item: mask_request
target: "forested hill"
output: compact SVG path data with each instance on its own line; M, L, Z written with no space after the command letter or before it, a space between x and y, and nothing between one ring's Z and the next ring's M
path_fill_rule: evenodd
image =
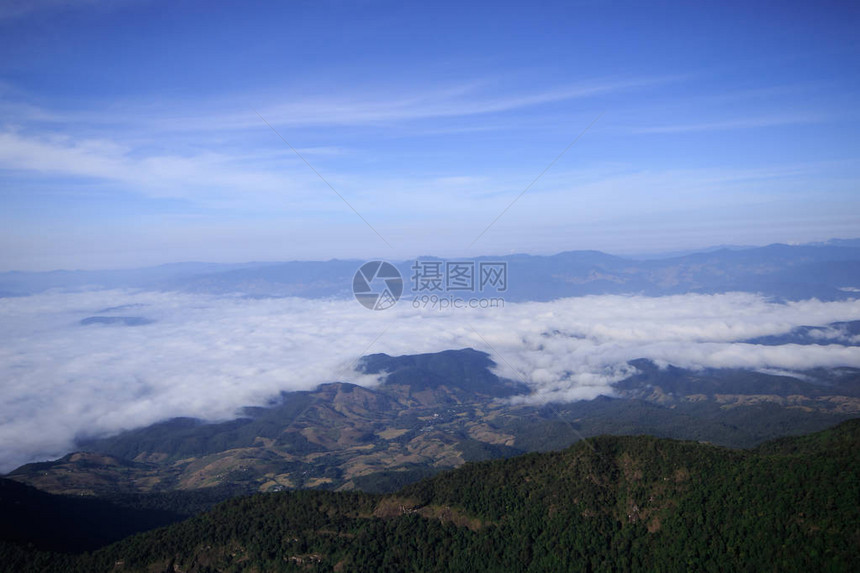
M566 450L470 464L384 496L349 492L302 491L261 494L228 501L188 521L131 538L92 554L75 557L30 553L19 547L5 545L0 561L11 571L426 571L850 571L860 558L860 420L853 420L821 433L768 443L754 450L737 451L700 443L644 437L599 437L580 442Z

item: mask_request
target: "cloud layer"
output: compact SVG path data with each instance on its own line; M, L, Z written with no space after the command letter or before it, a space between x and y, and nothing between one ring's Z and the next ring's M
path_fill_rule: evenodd
M385 312L369 312L352 300L255 299L147 292L102 291L70 294L56 293L0 300L0 374L5 398L0 406L0 471L8 471L25 462L59 456L73 449L75 438L111 434L175 416L192 416L215 420L231 418L241 406L264 404L284 390L310 389L321 383L340 379L372 386L377 380L354 372L355 361L363 354L382 352L395 355L471 347L491 353L501 375L522 380L533 388L532 402L587 399L612 392L612 384L632 373L626 361L642 357L689 368L712 367L795 370L821 366L860 366L860 350L838 344L765 346L738 342L754 337L785 333L797 326L860 319L860 301L771 303L753 294L691 295L660 297L591 296L544 303L509 304L503 309L444 312L414 309L406 300ZM80 325L89 316L140 316L155 322L143 325L105 324Z

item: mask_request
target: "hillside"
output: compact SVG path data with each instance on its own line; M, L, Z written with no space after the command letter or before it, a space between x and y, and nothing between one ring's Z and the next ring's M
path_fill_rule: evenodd
M472 464L407 487L392 495L310 491L263 494L232 500L186 522L134 537L90 555L76 557L29 553L7 544L0 560L17 571L437 571L594 571L659 570L756 571L852 570L860 554L860 421L854 420L815 435L780 440L750 451L737 451L704 444L644 437L597 437L561 451Z
M32 546L37 549L64 552L77 552L96 549L134 534L177 522L211 508L218 502L239 492L221 488L211 488L189 492L135 495L120 495L105 497L83 496L65 496L46 493L12 480L0 478L0 540Z
M313 391L286 393L273 407L246 409L238 419L217 424L181 417L111 437L80 443L80 451L55 461L30 464L13 471L8 477L56 494L105 495L200 489L223 484L247 492L315 488L385 492L464 463L563 448L589 435L645 433L659 437L705 441L730 447L751 447L771 438L819 430L860 415L860 372L850 368L807 372L798 377L741 370L686 370L673 367L661 368L646 360L632 361L637 373L617 384L615 395L565 404L537 405L513 402L508 398L528 396L524 385L497 377L488 354L469 349L428 354L393 357L381 353L365 357L360 366L367 374L386 374L383 383L371 389L344 382L325 384Z

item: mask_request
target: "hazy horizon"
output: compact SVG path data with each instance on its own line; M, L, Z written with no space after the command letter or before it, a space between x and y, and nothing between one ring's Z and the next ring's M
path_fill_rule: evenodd
M841 246L839 242L860 242L860 237L846 236L842 237L827 237L823 239L807 242L798 242L778 241L759 244L710 244L699 247L672 249L606 251L601 249L572 249L550 250L543 252L512 251L507 253L491 252L474 254L466 258L506 257L519 255L541 257L549 257L569 252L586 251L593 251L633 260L670 258L690 254L711 252L724 249L735 250L746 250L778 245L801 246ZM149 265L123 265L107 267L101 266L90 267L44 268L25 269L21 268L0 268L0 273L9 272L61 272L134 270L174 265L210 264L215 265L262 265L298 262L362 261L375 260L389 260L397 262L410 261L425 258L454 259L455 255L444 256L433 253L421 253L412 256L398 257L371 256L367 257L288 258L264 260L239 260L223 259L197 260L185 259L167 260Z

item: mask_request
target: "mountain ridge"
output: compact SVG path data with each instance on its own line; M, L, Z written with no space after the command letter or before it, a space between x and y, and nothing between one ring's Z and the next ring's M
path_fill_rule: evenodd
M565 251L552 255L524 255L480 256L473 260L507 262L509 283L503 297L511 302L532 300L539 301L593 294L637 294L656 296L693 292L709 294L734 291L757 292L767 296L796 300L814 297L823 300L843 300L855 298L856 293L840 289L860 288L860 247L853 240L837 244L797 245L774 244L762 247L705 251L663 258L638 259L613 255L597 251ZM364 261L334 259L326 261L296 261L228 264L206 263L179 263L139 269L92 271L0 272L0 292L8 296L22 296L55 289L140 288L174 292L216 294L241 293L246 296L324 298L350 298L353 274ZM410 285L413 260L437 260L432 257L418 257L411 260L394 262L406 284Z

